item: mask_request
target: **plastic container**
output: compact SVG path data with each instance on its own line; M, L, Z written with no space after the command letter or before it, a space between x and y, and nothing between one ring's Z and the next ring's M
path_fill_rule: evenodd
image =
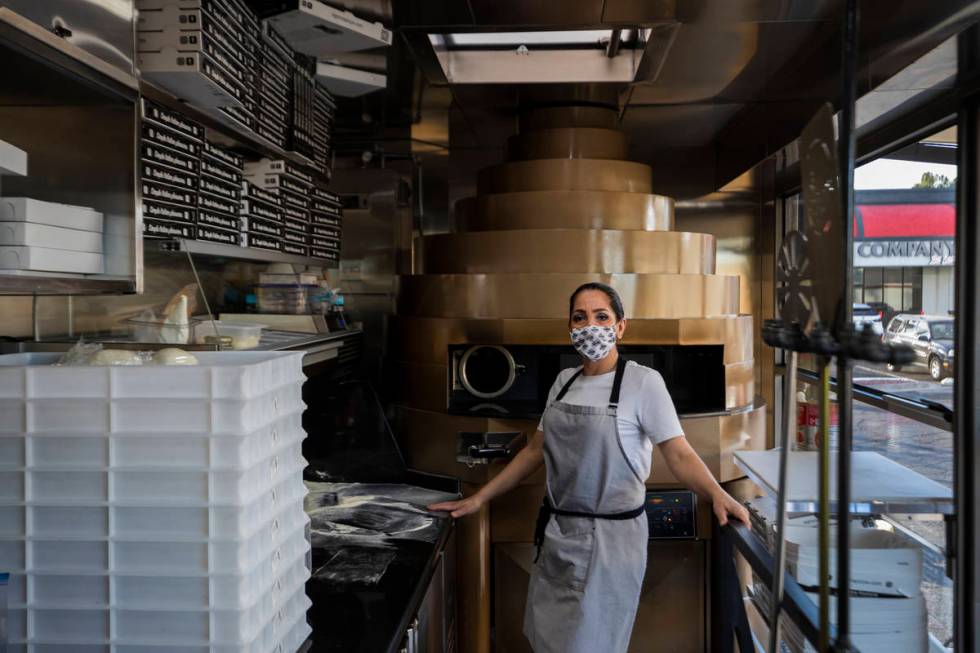
M269 452L281 445L301 441L305 435L301 427L301 412L293 412L264 427L241 436L229 435L217 435L209 438L189 437L181 435L149 433L114 434L110 440L116 469L194 469L210 464L210 469L215 470L247 468L259 461ZM80 453L91 458L97 457L102 449L94 442L87 451L76 448ZM50 460L61 459L56 454L46 458Z
M260 313L289 314L307 314L311 312L309 299L311 294L319 290L318 285L299 285L257 284L255 290L258 300L258 305Z
M189 318L187 325L168 323L163 320L151 320L136 318L131 318L122 321L134 341L138 343L169 344L187 344L191 339L191 334L197 322L196 318Z
M9 650L86 652L243 651L292 653L307 637L305 583L309 576L308 518L304 510L302 402L302 354L298 352L200 352L196 367L58 367L58 354L0 355L0 451L9 454L0 463L0 570L10 572Z
M165 610L113 609L111 636L109 614L103 610L63 607L55 608L33 605L9 609L10 642L7 651L37 651L39 646L48 646L46 650L89 651L177 651L190 650L268 653L277 650L289 653L296 651L310 632L309 628L297 628L297 624L305 625L305 614L312 602L305 596L302 581L279 589L272 589L252 605L241 610Z
M253 349L259 346L262 332L266 325L245 323L236 323L218 320L209 320L196 317L197 322L194 327L193 341L197 344L219 344L224 348L230 348L234 350L242 350Z

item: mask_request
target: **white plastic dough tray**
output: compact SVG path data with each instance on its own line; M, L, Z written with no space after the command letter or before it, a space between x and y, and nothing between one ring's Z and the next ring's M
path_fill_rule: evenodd
M304 511L302 401L302 352L199 352L197 367L55 367L59 354L0 355L0 570L12 572L8 595L8 651L112 651L125 650L294 652L307 638L305 582L309 577L308 519Z

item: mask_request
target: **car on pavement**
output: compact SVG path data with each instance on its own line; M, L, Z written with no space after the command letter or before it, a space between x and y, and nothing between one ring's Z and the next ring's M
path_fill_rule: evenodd
M855 331L860 331L864 329L866 325L870 325L876 335L883 335L883 327L881 315L879 312L867 304L861 303L854 303L852 309L852 318Z
M890 320L882 338L883 342L891 344L901 344L909 346L915 351L916 356L912 366L924 366L932 379L938 382L954 373L954 320L948 316L920 315L900 313ZM899 371L901 367L889 365L888 370Z

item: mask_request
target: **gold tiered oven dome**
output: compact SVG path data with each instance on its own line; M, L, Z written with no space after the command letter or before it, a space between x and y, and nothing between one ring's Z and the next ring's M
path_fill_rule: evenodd
M389 330L398 383L398 422L410 467L460 477L472 490L493 476L499 466L459 464L459 433L516 432L532 435L537 420L485 413L472 415L449 409L455 380L453 347L461 345L568 346L568 296L580 284L594 280L610 284L621 293L630 322L623 345L710 345L723 350L717 364L723 367L723 406L709 414L682 414L682 424L689 440L721 482L739 478L731 457L738 448L764 448L765 428L764 406L754 404L752 316L739 315L739 277L716 274L714 235L674 231L674 200L652 192L650 166L626 160L629 144L616 126L616 111L594 107L543 108L522 117L519 133L508 140L508 161L478 172L477 195L456 202L451 233L419 237L415 243L414 274L400 277L396 312ZM494 503L477 528L464 526L460 586L461 625L465 631L487 627L489 533L495 541L529 542L541 493L540 477L535 483ZM662 460L655 460L649 484L674 482Z

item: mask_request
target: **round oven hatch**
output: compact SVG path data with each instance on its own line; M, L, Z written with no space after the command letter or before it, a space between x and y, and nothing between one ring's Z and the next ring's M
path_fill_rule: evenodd
M479 345L467 349L460 360L459 366L460 382L467 392L479 398L490 399L499 397L509 391L516 378L516 364L512 355L503 346Z

